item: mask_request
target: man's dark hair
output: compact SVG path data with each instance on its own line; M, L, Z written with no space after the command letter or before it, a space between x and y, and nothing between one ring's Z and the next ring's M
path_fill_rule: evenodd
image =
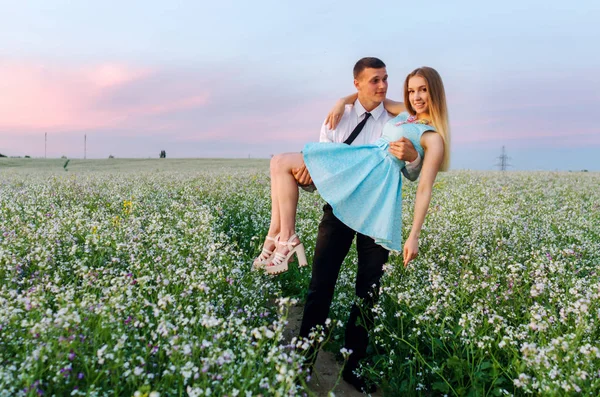
M379 59L374 57L365 57L356 62L353 70L353 74L355 79L359 76L362 71L367 68L380 69L386 67L385 63Z

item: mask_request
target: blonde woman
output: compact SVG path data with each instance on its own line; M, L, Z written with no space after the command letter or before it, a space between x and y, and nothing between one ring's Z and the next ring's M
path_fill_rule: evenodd
M406 77L404 85L404 103L386 102L386 109L393 114L407 109L386 123L382 137L373 144L361 145L350 145L342 143L308 143L302 153L288 153L274 156L271 163L273 212L270 231L265 245L275 243L276 250L264 249L254 263L255 267L265 267L267 273L276 274L286 271L291 257L297 254L300 267L307 264L304 248L294 231L298 191L294 170L305 166L320 194L331 207L335 216L343 223L353 230L374 239L376 243L387 249L402 250L405 266L417 256L419 235L430 203L432 187L438 172L448 169L450 161L450 135L445 93L441 78L435 70L429 67L420 67ZM408 137L423 160L421 175L416 196L413 223L409 237L402 247L402 203L400 170L405 166L405 162L390 154L390 143ZM339 118L341 107L333 111L328 118L334 124ZM350 95L346 100L351 103L355 97Z

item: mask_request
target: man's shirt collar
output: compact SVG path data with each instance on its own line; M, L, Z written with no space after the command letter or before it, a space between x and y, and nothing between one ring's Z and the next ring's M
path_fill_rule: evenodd
M382 101L377 107L370 112L372 117L377 120L385 111L384 105ZM360 118L367 112L362 105L358 99L357 99L354 104L354 110L359 118Z

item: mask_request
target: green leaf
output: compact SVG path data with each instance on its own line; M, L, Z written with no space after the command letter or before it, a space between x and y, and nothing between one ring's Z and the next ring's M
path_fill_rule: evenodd
M501 396L503 395L502 390L501 388L494 388L491 393L494 396Z
M432 384L432 389L438 391L445 393L448 393L449 391L449 386L444 382L436 382Z
M495 385L499 385L507 382L507 380L504 376L500 376L502 377L497 378L494 382Z
M485 362L481 363L480 368L482 370L492 367L493 365L492 363L488 361L483 361Z

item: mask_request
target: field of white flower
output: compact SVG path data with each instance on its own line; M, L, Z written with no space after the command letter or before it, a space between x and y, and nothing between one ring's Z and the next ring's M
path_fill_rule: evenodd
M250 270L267 228L270 209L267 161L208 162L172 160L73 162L66 173L58 161L14 160L0 163L0 396L69 395L111 396L116 395L289 395L307 393L298 352L282 335L289 303L284 298L304 298L311 271L294 269L275 279ZM554 395L577 394L595 395L600 386L600 275L600 175L593 173L542 173L450 172L439 176L422 236L419 257L405 270L400 256L392 256L383 279L370 366L364 371L390 395ZM311 256L323 202L317 194L301 193L297 229ZM356 256L352 250L342 271L330 317L344 321L353 298ZM404 233L410 228L416 184L406 182L404 196ZM343 331L335 328L330 348L338 350Z

